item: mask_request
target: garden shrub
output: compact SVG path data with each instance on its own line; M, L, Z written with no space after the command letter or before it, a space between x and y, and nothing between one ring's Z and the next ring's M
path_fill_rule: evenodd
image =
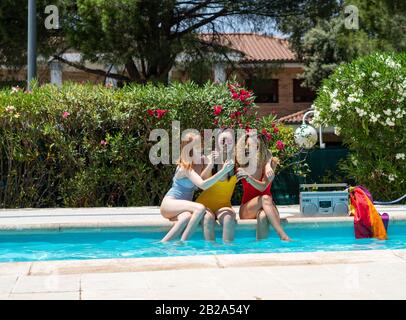
M337 134L341 135L350 152L348 159L340 166L346 173L359 184L366 186L372 193L375 198L388 200L399 197L405 193L406 189L406 69L406 54L382 53L377 53L360 58L337 68L333 75L324 81L314 105L316 112L314 122L319 124L335 126Z
M66 83L60 88L52 85L34 86L31 93L17 88L0 91L0 207L42 207L123 206L157 205L169 188L174 169L173 165L152 165L149 160L149 151L154 142L147 141L153 128L171 129L172 120L180 120L181 129L194 128L199 130L217 127L214 108L220 106L225 110L230 110L238 105L225 84L206 83L203 87L192 83L165 86L143 85L127 86L121 89L114 89L99 85ZM255 115L255 105L251 110ZM285 139L282 134L278 139Z

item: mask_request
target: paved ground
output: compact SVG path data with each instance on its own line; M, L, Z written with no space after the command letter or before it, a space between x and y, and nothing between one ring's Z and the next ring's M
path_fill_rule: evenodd
M406 299L406 250L389 251L280 254L268 254L165 258L157 259L131 259L119 261L95 261L86 263L82 266L77 261L60 263L56 262L24 263L15 264L10 268L0 264L0 299L7 299L177 299L181 300L186 299ZM155 271L145 271L146 267Z
M23 263L0 263L0 299L406 299L406 250L324 252L236 255L223 255L184 257L106 260L31 262ZM4 210L0 211L0 230L11 230L29 228L49 228L109 226L141 226L150 225L169 226L168 222L162 219L157 208L94 208L92 209L58 209ZM298 215L298 206L279 207L282 217L289 221L299 222L353 219L348 217L324 218L304 218ZM377 209L381 212L389 212L393 219L406 219L406 206L393 206Z

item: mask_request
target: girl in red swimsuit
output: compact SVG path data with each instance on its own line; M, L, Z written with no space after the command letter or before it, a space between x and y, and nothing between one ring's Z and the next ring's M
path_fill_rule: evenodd
M269 154L265 141L260 137L257 141L258 147L256 172L250 176L243 168L237 168L237 178L242 181L243 187L243 194L242 201L239 212L240 219L257 219L257 239L263 239L268 237L269 231L269 222L278 234L281 240L289 241L290 239L283 229L280 222L279 212L273 202L271 192L271 184L275 176L274 171L277 165L277 158L272 158ZM248 136L245 142L245 149L249 148L250 143L252 143L252 136Z

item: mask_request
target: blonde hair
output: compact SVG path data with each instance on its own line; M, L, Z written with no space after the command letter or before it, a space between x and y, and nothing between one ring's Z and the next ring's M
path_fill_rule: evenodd
M185 147L195 139L198 135L194 133L187 133L184 139L182 139L180 146L181 151L180 152L180 156L176 163L180 168L188 170L192 169L193 163L194 165L193 161L187 151Z
M257 167L263 168L268 161L270 158L277 163L280 161L275 157L272 157L272 152L268 149L267 144L262 136L258 136L257 142L257 146L258 150L256 154L256 163ZM245 158L245 148L247 144L248 139L253 137L249 135L245 135L241 137L237 143L236 161L239 167L244 162Z

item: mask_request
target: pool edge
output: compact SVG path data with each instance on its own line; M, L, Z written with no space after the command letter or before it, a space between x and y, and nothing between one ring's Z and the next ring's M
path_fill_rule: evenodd
M402 262L406 263L406 249L400 250L376 250L354 251L316 252L272 253L238 254L185 256L169 257L114 259L70 260L0 263L0 276L10 275L23 276L64 275L71 274L136 272L177 270L192 269L254 267L284 266L313 265L346 264L359 264L380 261L388 263L393 262Z

